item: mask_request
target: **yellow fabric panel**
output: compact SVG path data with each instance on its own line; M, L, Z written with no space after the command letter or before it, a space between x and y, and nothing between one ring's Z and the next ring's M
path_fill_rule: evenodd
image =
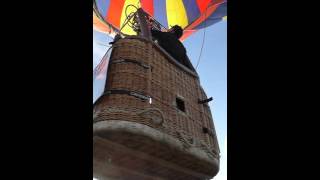
M128 5L133 5L137 7L138 9L141 5L140 4L140 0L126 0L122 10L121 18L120 23L120 27L122 27L124 22L125 22L126 19L125 10ZM136 34L130 26L126 25L126 27L125 25L121 31L122 32L129 35L136 35ZM133 7L128 7L127 11L127 15L128 15L132 12L134 12L137 10Z
M187 26L188 24L188 20L185 8L182 0L166 0L166 1L167 19L169 27L176 25L179 25L183 28Z

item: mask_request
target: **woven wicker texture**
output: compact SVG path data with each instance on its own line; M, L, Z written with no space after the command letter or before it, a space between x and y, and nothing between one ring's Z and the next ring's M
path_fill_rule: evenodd
M157 46L151 42L137 38L125 38L116 42L112 53L109 66L106 90L126 90L133 91L152 98L151 105L148 100L143 100L139 98L125 94L109 94L102 97L96 105L94 109L95 121L124 120L139 123L146 125L164 133L168 134L186 144L186 148L198 142L199 150L208 152L208 156L219 159L219 148L210 109L207 104L199 104L197 101L207 99L207 97L201 86L196 73L192 74L180 67ZM210 175L210 169L205 162L202 166L193 167L196 166L182 155L184 159L180 158L165 157L165 153L157 156L174 162ZM178 98L184 102L185 112L177 109L176 98ZM213 133L204 133L202 128L207 128ZM133 145L138 150L139 145Z

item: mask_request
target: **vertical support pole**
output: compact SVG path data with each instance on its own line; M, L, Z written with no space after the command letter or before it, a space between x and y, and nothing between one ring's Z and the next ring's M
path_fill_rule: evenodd
M139 35L151 41L152 40L150 28L148 25L146 17L146 14L141 7L137 11L140 28L141 31ZM147 93L152 97L151 93L152 93L151 87L152 75L151 68L148 69L147 82ZM153 52L151 51L153 50L152 46L153 45L149 42L146 43L148 54L148 64L150 68L151 66L151 61ZM149 109L151 106L151 105L149 102L148 105Z
M149 43L148 41L148 64L150 68L148 70L148 83L147 87L150 98L152 98L152 72L151 70L152 66L151 67L152 61L151 63L153 56L153 46L150 41ZM151 103L149 103L149 107L151 107ZM151 39L151 36L150 37ZM152 99L151 100L152 102Z
M141 32L141 36L149 40L151 40L151 33L148 25L147 22L145 15L145 14L142 8L140 8L137 10L138 16L138 18L140 26Z

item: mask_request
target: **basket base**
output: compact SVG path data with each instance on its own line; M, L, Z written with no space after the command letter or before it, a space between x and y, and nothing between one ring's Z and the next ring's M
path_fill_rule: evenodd
M197 150L185 150L182 145L179 147L176 142L171 142L173 138L165 136L162 133L147 126L135 123L124 121L102 121L94 124L94 167L94 177L101 179L156 179L160 180L173 179L187 179L194 180L211 179L218 172L219 164L218 159L210 161L204 161L204 159L198 159L190 155L190 152ZM198 149L197 151L198 155L200 152Z

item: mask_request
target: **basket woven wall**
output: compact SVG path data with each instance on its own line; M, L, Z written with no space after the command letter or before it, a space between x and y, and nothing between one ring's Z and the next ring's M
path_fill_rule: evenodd
M213 158L219 159L219 149L214 126L209 106L206 104L199 104L198 101L208 99L200 84L198 76L195 72L191 71L176 61L159 47L152 42L138 37L122 38L114 44L109 66L106 87L106 93L96 104L94 110L94 121L123 120L143 124L163 133L167 134L187 145L194 145L196 141L199 151L204 151ZM114 93L108 94L111 90L126 90L132 92L136 92L135 96L124 94ZM198 166L198 170L206 174L210 174L211 167ZM185 111L179 110L176 100L178 98L183 101L185 106ZM150 100L137 97L137 94L147 97L151 97L152 103ZM208 129L209 133L204 132L204 128ZM190 165L191 168L195 168Z

